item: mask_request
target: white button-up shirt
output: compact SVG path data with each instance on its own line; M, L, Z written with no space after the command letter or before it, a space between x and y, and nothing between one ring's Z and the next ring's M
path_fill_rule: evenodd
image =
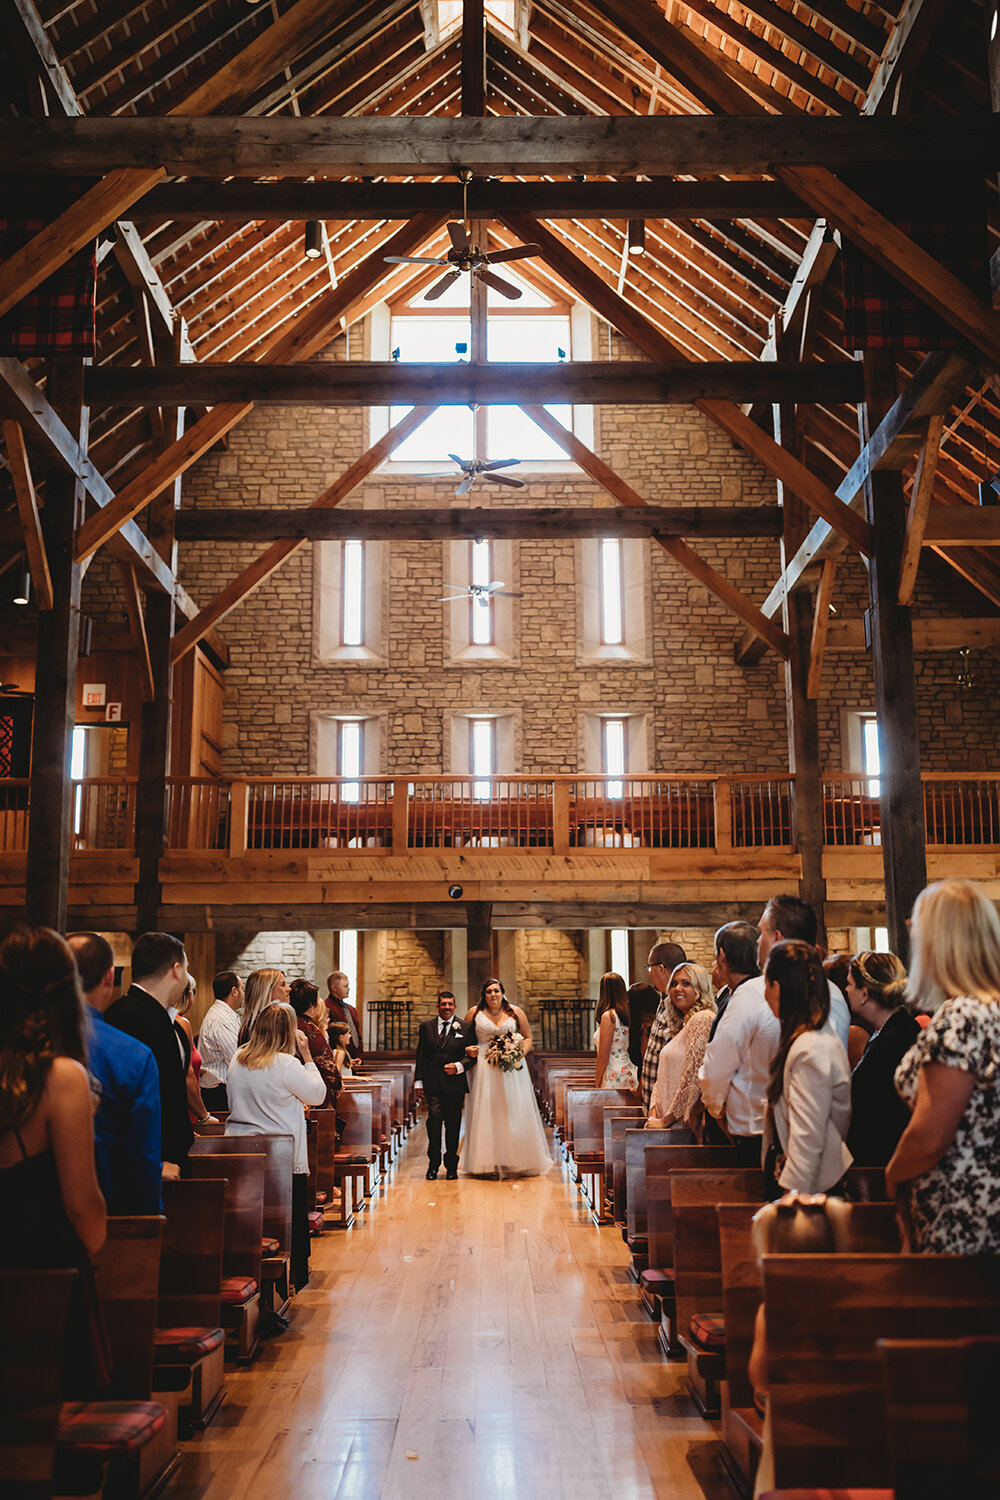
M731 1135L743 1137L759 1135L763 1132L770 1067L780 1041L780 1023L771 1011L764 996L764 978L760 976L741 983L730 999L715 1036L708 1045L699 1075L704 1103L709 1112L724 1123Z
M204 1089L227 1084L229 1066L237 1049L240 1025L238 1014L225 1001L216 1000L205 1015L199 1032L198 1045L202 1060L201 1085Z

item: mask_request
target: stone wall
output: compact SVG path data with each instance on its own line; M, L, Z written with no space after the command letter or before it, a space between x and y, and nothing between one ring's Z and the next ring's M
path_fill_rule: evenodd
M237 934L219 934L216 941L216 973L231 968L245 978L250 972L265 968L277 968L284 972L289 982L295 978L306 978L317 984L321 993L325 993L325 975L315 975L315 951L312 937L307 932L250 932Z

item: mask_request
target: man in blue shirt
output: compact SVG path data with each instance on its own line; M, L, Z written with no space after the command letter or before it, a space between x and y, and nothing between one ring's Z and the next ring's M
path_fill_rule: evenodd
M162 1210L161 1116L158 1068L149 1047L106 1023L103 1013L111 1001L114 988L114 958L110 944L99 933L85 932L70 934L68 940L75 957L90 1021L88 1065L100 1088L100 1099L94 1121L96 1172L110 1214L125 1215L159 1214Z

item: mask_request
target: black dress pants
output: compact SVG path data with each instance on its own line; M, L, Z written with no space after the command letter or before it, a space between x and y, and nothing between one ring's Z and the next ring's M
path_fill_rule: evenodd
M459 1092L426 1095L427 1109L428 1165L430 1170L437 1170L442 1160L441 1145L442 1127L445 1135L444 1165L447 1171L458 1170L458 1150L462 1115L466 1094Z
M294 1173L292 1180L292 1214L290 1260L290 1277L296 1291L300 1291L309 1283L310 1240L308 1214L309 1210L308 1173Z

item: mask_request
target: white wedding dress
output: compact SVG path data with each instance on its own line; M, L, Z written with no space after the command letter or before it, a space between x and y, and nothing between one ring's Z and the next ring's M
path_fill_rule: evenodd
M552 1167L552 1161L526 1062L517 1071L503 1072L485 1061L488 1044L499 1031L516 1031L516 1020L505 1015L498 1028L483 1010L475 1016L476 1041L479 1047L478 1060L470 1075L470 1093L462 1151L462 1168L469 1175L531 1176L544 1174Z

